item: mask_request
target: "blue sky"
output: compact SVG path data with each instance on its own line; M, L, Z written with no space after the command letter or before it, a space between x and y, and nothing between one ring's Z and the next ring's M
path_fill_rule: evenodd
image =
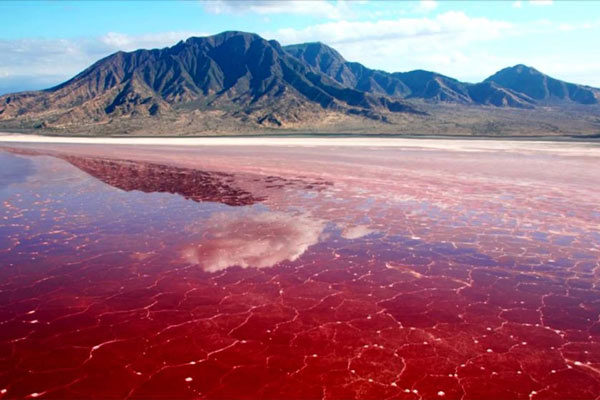
M502 68L519 63L530 65L557 78L600 87L600 54L597 50L600 39L600 1L507 0L503 1L384 1L310 0L178 1L89 1L0 1L0 93L47 87L64 81L98 59L116 51L169 46L190 36L208 35L227 30L252 31L285 44L312 41L321 41L334 47L348 60L361 62L369 67L392 71L405 71L419 68L433 70L465 81L479 81Z

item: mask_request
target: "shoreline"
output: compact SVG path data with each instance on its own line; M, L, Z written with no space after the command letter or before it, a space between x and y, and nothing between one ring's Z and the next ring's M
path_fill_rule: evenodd
M600 134L588 135L507 135L503 136L493 135L434 134L412 134L400 133L396 134L384 133L309 133L270 133L236 134L194 135L115 135L92 136L77 134L64 134L40 133L16 131L0 131L0 138L10 136L62 139L253 139L257 138L264 139L284 139L288 138L303 139L387 139L417 139L483 141L513 141L536 142L564 142L587 143L600 143Z
M405 148L429 150L448 150L470 152L493 151L536 151L566 153L600 157L600 141L581 141L522 140L507 138L490 139L486 138L427 137L385 137L381 136L371 137L367 136L353 137L310 136L300 137L263 136L213 137L68 137L31 135L0 132L0 144L97 145L174 146L183 146L187 147L196 146L249 147L253 146L266 147L339 147L349 148L353 147L374 148Z

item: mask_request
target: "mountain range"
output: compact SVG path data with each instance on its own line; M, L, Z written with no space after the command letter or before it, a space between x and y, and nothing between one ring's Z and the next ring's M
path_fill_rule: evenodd
M388 72L371 69L355 62L348 62L334 49L319 42L285 46L251 33L225 32L214 36L190 38L168 48L115 53L97 62L71 79L53 88L5 95L0 97L0 130L38 130L58 133L179 135L184 134L287 132L322 132L468 134L597 134L600 130L600 89L559 81L523 64L505 68L479 83L466 83L431 71Z

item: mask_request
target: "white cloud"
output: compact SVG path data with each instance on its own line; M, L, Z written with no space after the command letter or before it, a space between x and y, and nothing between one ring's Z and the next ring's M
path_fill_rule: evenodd
M450 11L439 15L434 18L401 18L392 20L366 21L339 21L310 26L303 29L283 29L265 35L275 37L284 43L295 43L319 40L323 42L332 44L365 42L370 41L387 41L397 39L417 39L435 36L434 40L439 41L447 39L469 41L487 40L500 37L502 33L511 30L512 24L502 21L496 21L485 18L471 18L463 12Z
M420 12L430 12L436 9L438 5L437 1L435 0L420 0L419 4L418 5L415 9L415 11Z
M222 213L211 216L203 230L203 239L197 244L186 248L183 252L184 259L193 264L200 265L205 271L214 272L233 266L260 268L271 267L283 261L295 261L311 246L317 243L325 226L325 222L313 219L305 215L293 215L280 212L263 212L259 213L242 211L235 213Z
M350 9L346 1L339 0L335 2L324 0L212 0L203 2L205 10L211 13L218 14L242 14L246 13L263 14L289 14L310 15L333 19L347 18L351 13Z
M567 23L558 25L557 29L561 31L571 31L576 29L576 27L570 24L565 24Z
M270 38L274 38L286 44L316 41L321 41L337 49L347 60L360 62L369 67L391 71L405 71L415 69L429 69L464 78L465 71L474 70L473 66L478 64L476 60L468 59L466 52L470 45L502 38L513 34L514 28L513 24L504 21L470 17L462 12L445 12L434 17L402 18L369 22L361 21L338 21L315 25L302 29L286 29L264 34Z
M548 6L553 4L553 0L529 0L529 4L536 6ZM519 8L519 9L523 7L523 1L521 0L517 0L512 3L513 8Z
M529 3L533 5L540 6L548 6L553 4L553 0L529 0Z

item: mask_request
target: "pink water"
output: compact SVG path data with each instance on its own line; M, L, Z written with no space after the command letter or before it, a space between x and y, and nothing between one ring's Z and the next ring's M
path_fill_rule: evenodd
M107 398L492 399L600 399L600 189L599 160L593 153L544 150L487 149L474 151L394 147L157 147L37 145L13 145L0 153L0 369L0 398Z

